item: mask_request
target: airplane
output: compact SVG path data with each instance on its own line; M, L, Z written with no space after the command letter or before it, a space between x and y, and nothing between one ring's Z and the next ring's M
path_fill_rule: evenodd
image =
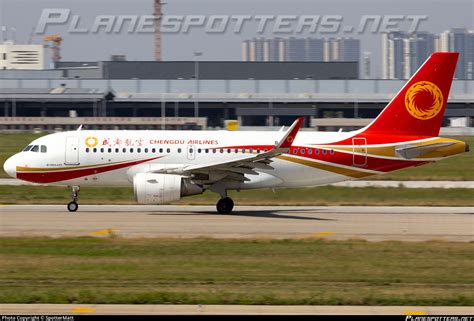
M301 116L285 131L170 131L148 130L78 130L51 134L34 140L22 151L9 158L4 164L4 170L11 177L34 183L69 186L72 191L71 202L66 206L70 213L77 211L80 186L133 186L136 201L141 204L165 204L177 201L186 196L200 194L207 190L220 194L216 207L218 214L231 214L235 203L227 194L229 190L242 190L264 188L291 188L317 186L383 174L409 167L419 166L469 151L469 145L459 140L438 137L459 53L438 52L433 53L373 121L363 129L347 132L321 132L299 131L305 120Z

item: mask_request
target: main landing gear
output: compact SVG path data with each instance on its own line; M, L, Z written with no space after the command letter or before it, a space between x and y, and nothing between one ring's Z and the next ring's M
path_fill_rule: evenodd
M71 196L72 200L69 204L68 202L67 208L69 212L76 212L78 208L78 202L77 204L78 199L78 195L80 191L80 187L78 186L72 186L72 192Z
M224 197L219 200L216 205L217 211L220 214L229 214L231 213L234 206L234 203L232 199L228 197Z
M225 185L219 182L217 183L212 185L210 189L212 191L219 194L221 198L219 198L221 199L217 202L216 207L218 214L229 214L233 211L234 204L233 200L227 196L227 190Z

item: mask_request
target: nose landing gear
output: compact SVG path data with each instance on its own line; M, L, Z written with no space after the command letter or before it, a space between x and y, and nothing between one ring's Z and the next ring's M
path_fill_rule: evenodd
M67 208L69 212L76 212L78 208L78 202L77 204L78 199L78 195L80 191L80 187L78 186L72 186L72 191L71 196L72 200L69 204L68 202Z

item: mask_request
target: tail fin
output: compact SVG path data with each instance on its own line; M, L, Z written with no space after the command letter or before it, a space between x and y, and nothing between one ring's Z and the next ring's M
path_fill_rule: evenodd
M382 112L364 131L365 134L389 134L398 135L429 136L433 137L438 136L444 114L449 93L459 53L451 52L437 52L432 54L391 101Z

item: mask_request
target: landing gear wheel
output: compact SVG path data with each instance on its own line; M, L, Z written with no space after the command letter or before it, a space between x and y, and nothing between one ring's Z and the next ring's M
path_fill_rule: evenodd
M232 199L228 197L224 197L226 198L221 198L216 205L217 211L220 214L229 214L231 213L234 206L234 203Z
M76 212L78 208L78 203L77 203L73 201L73 202L68 203L67 208L69 212Z
M78 209L78 204L77 202L79 197L80 187L78 186L72 186L71 191L71 198L72 200L69 204L68 202L67 208L69 212L76 212Z

